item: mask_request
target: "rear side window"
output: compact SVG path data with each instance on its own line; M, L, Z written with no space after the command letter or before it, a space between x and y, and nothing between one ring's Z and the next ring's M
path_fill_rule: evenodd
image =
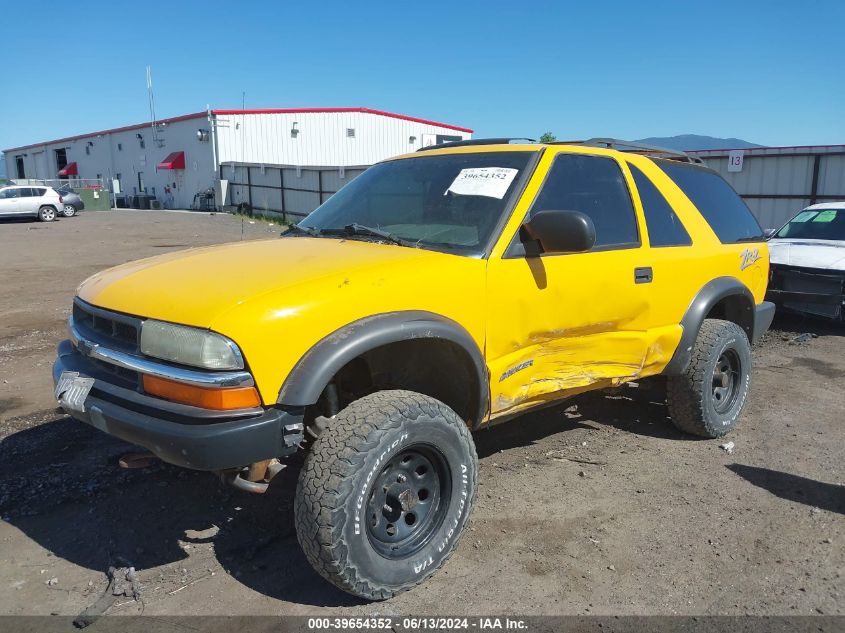
M763 241L763 232L755 217L731 186L718 174L708 169L674 161L655 160L658 165L679 187L693 203L711 227L722 243L733 243L745 241Z
M691 238L673 209L650 179L635 166L629 163L630 169L643 207L651 247L672 246L687 246L692 244Z
M556 157L543 186L531 209L531 215L543 210L573 210L582 212L592 218L596 231L596 247L630 246L639 244L637 224L632 202L621 170L617 162L611 158L572 154L561 154Z
M38 197L44 196L46 192L46 188L34 188L32 190L35 196Z

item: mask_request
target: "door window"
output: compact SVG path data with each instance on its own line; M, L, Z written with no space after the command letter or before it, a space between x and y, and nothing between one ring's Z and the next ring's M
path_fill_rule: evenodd
M634 247L640 244L636 218L631 198L622 172L617 162L611 158L576 154L561 154L556 157L539 194L532 205L529 217L542 210L575 210L588 215L593 221L596 232L595 248L601 249Z

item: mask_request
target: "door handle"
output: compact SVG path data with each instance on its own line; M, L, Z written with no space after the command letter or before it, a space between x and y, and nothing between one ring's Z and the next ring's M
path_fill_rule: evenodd
M653 279L653 271L651 267L638 267L634 269L635 282L636 284L651 283Z

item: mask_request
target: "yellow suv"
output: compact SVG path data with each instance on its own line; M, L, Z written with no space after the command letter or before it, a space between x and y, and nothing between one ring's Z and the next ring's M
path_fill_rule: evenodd
M722 178L681 153L607 139L561 144L517 143L496 139L455 142L388 160L371 167L279 239L200 248L126 264L94 275L79 287L69 325L71 339L60 344L53 372L58 402L72 417L147 449L168 463L218 473L240 489L262 492L295 452L306 451L294 504L298 539L316 570L340 588L368 599L384 599L422 582L446 561L466 524L476 495L477 458L470 432L575 394L663 374L672 421L682 431L714 439L735 427L748 393L751 375L750 344L769 327L775 307L765 301L769 258L761 229L743 202Z

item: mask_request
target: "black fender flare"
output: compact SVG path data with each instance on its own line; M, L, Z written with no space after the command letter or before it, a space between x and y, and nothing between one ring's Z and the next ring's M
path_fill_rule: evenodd
M707 283L695 296L680 323L683 329L681 339L672 358L662 372L666 375L679 375L685 371L690 361L692 350L703 322L710 310L719 302L728 297L737 297L739 307L730 320L737 322L745 331L749 341L754 341L755 301L750 289L737 278L725 276L716 278Z
M348 324L323 338L304 354L285 380L278 394L277 403L286 406L307 406L316 403L327 384L342 367L355 358L366 352L388 344L407 340L429 338L446 340L457 345L466 352L476 373L478 384L478 411L473 422L477 426L485 419L490 403L488 374L482 353L472 336L459 324L438 314L425 311L400 311L366 317Z

